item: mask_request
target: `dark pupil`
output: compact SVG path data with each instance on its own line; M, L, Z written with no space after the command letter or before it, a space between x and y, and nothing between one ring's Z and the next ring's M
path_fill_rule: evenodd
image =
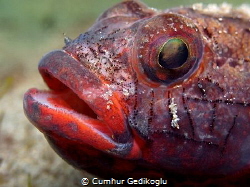
M173 69L181 67L187 60L189 54L187 45L180 39L174 38L176 39L171 39L165 43L160 52L159 57L159 64L164 68L169 69Z

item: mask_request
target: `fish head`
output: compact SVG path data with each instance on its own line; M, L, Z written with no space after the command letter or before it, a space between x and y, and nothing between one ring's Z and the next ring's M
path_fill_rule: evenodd
M249 62L240 63L236 49L224 50L230 47L230 43L224 43L220 41L221 37L215 34L213 38L205 20L215 20L207 15L199 17L201 13L190 9L171 9L164 11L153 9L137 1L123 1L103 13L96 21L93 26L74 40L67 40L63 49L50 52L42 58L39 64L39 71L50 90L44 91L32 88L24 96L24 110L28 118L45 136L51 145L60 156L75 167L103 176L116 173L122 175L127 172L138 173L148 173L155 170L161 174L165 171L172 171L183 174L183 167L186 173L198 174L225 174L237 171L248 166L250 150L246 143L249 139L249 126L243 126L250 120L249 106L250 100L249 86L244 87L249 80ZM223 154L234 150L236 145L242 144L241 155L232 158L233 153ZM232 129L241 124L245 129L242 136L239 130L233 133ZM242 160L232 169L225 166L237 160ZM205 166L199 167L203 162L203 157L207 158ZM249 52L245 53L244 59L249 59ZM233 139L237 140L232 144ZM241 71L236 70L241 67Z

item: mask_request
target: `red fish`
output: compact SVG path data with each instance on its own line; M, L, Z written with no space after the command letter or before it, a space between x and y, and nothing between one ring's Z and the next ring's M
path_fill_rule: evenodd
M244 175L250 172L250 18L245 14L233 9L228 13L220 14L196 7L167 9L163 11L150 8L137 1L123 1L103 13L89 30L73 40L68 40L62 50L57 50L49 53L42 58L39 64L39 70L50 91L31 89L24 96L24 109L28 118L45 136L52 147L62 158L75 167L103 177L167 177L171 175L208 178Z

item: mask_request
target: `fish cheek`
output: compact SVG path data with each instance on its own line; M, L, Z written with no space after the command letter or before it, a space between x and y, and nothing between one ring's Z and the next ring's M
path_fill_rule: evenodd
M203 43L198 29L191 20L183 16L175 14L162 14L146 20L139 28L135 40L132 54L133 58L133 67L136 72L139 79L147 85L158 87L162 84L169 85L173 85L184 80L194 73L199 66L203 51Z

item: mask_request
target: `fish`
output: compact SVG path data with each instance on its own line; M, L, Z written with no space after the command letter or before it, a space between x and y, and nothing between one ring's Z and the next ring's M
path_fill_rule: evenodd
M29 89L24 96L24 111L27 117L36 128L43 133L50 145L63 159L76 168L103 177L115 177L119 178L132 177L147 177L151 178L177 176L200 178L229 178L250 173L250 15L241 8L235 9L229 6L205 6L198 4L188 7L180 7L163 10L151 8L139 1L128 0L123 1L103 12L92 26L86 31L73 40L66 38L65 46L60 50L55 50L45 55L39 63L39 72L50 90Z

